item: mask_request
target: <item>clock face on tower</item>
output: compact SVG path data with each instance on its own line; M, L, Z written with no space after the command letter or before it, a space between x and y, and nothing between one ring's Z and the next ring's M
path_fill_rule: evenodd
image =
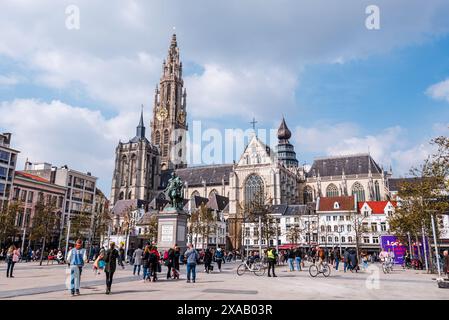
M162 121L166 119L168 115L168 112L166 108L164 107L159 107L159 111L158 109L156 116L159 121Z

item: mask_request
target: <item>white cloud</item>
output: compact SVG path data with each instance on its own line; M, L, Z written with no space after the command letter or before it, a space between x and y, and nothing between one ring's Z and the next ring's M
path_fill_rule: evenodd
M430 134L429 140L424 139L418 144L412 142L408 137L408 130L399 126L390 127L382 130L375 134L363 135L360 128L356 124L348 123L340 123L332 125L326 125L322 123L309 128L297 127L294 138L298 143L299 154L303 151L325 154L326 155L347 155L359 153L370 153L379 165L384 165L386 170L392 164L395 176L402 176L408 174L411 167L420 165L432 152L434 149L429 143L431 138L441 134L449 135L448 124L438 123L434 125Z
M448 79L430 86L426 91L426 94L433 98L434 99L441 100L445 100L449 103L449 77Z
M24 78L14 74L2 75L0 73L0 86L11 86L16 85L23 81L25 79L22 79Z
M449 30L449 21L445 18L449 12L446 0L436 0L425 4L419 0L377 1L381 11L381 29L375 32L365 29L365 8L372 2L358 0L342 2L316 1L310 2L267 0L262 6L258 0L217 2L213 1L199 1L194 3L183 1L99 1L76 0L70 1L41 0L37 2L4 0L0 14L0 54L35 71L34 81L49 87L70 91L76 83L95 101L108 104L115 111L143 104L151 104L153 89L159 78L161 62L166 53L172 27L176 26L183 61L205 66L219 66L218 70L210 69L199 79L192 77L192 84L186 78L186 86L190 97L202 105L211 103L217 108L230 110L224 113L236 115L237 106L244 106L256 111L267 96L286 95L286 99L269 98L268 101L285 103L295 91L291 81L292 75L296 76L302 66L308 63L342 63L374 54L386 52L393 48L424 41ZM210 79L214 74L238 92L218 95L220 102L212 101L204 86L195 85ZM80 30L68 30L65 26L65 7L70 4L78 5L80 12ZM280 87L283 80L275 71L276 85L271 85L263 76L265 69L268 75L278 69L286 73L286 88ZM216 118L216 113L202 110L203 117ZM269 118L271 110L262 106L260 111ZM243 102L235 103L235 96L243 97ZM241 94L244 89L250 90L248 97ZM145 53L147 60L138 58L141 52ZM211 91L218 88L215 83L211 83ZM232 83L240 79L240 87Z
M190 95L188 95L188 104L193 119L216 118L235 116L250 118L255 115L262 117L271 118L273 116L279 116L279 109L272 106L282 106L282 109L286 111L293 108L294 102L294 89L296 86L296 78L290 71L267 67L263 69L247 70L231 70L219 65L205 65L205 70L203 74L199 75L193 75L185 79L188 84Z
M18 169L22 168L26 158L33 162L51 162L55 165L60 166L66 164L77 170L85 172L90 171L95 176L100 178L99 183L104 192L109 193L115 157L115 147L120 139L124 140L133 136L135 128L138 122L138 114L129 113L110 119L105 119L99 111L94 111L84 108L71 106L58 101L47 103L36 100L28 99L24 100L20 99L9 102L0 103L0 128L13 134L12 139L12 147L21 151Z

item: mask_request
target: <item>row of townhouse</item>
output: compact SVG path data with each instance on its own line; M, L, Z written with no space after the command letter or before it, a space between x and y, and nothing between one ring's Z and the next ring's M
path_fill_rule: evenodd
M304 248L315 246L330 248L338 247L345 248L356 246L357 238L359 247L369 252L380 252L380 236L389 234L388 218L394 214L397 204L393 201L375 201L357 202L356 196L342 196L340 197L318 197L316 203L305 205L275 205L270 207L271 226L273 230L266 232L259 227L257 221L253 221L244 223L242 239L242 245L249 250L259 249L259 247L276 246L280 249L300 246ZM267 232L271 236L266 239Z

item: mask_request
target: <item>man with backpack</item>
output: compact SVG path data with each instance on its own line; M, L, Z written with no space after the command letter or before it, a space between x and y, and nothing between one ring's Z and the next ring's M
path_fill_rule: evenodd
M216 252L215 253L215 261L217 262L217 266L220 273L221 271L221 265L224 258L224 256L223 252L221 248L217 248Z
M191 279L194 284L196 280L196 270L197 260L199 259L199 255L197 251L192 247L194 246L190 243L189 242L188 247L188 248L184 255L187 260L187 283L190 283Z

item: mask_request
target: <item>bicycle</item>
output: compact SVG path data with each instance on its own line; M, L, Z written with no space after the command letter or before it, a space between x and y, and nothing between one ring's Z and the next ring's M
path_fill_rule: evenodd
M239 276L243 275L246 271L252 272L257 276L263 276L265 273L266 268L265 267L260 261L256 261L250 264L248 260L249 259L247 259L239 265L237 269L237 273Z
M309 272L310 276L315 277L319 274L321 273L325 276L323 277L329 277L331 272L329 264L326 262L318 263L319 267L320 265L320 268L318 268L317 264L312 264L309 268Z

